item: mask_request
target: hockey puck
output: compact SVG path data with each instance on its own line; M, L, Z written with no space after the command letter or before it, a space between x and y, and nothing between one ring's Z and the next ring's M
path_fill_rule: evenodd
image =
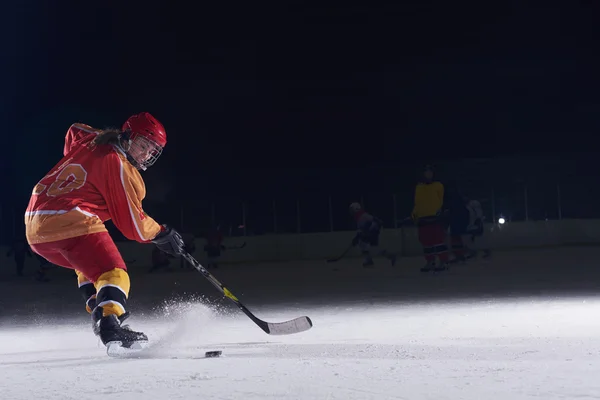
M207 351L209 352L205 352L205 357L209 358L218 357L222 354L222 351Z

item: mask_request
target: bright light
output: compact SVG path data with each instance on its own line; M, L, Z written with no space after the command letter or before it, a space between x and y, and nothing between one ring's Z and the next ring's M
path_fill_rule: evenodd
M499 224L504 224L506 222L504 218L502 217L500 217L498 221Z

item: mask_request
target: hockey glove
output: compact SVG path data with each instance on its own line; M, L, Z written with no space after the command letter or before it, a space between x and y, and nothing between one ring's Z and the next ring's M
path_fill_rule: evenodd
M184 242L180 234L175 230L164 225L163 224L164 230L159 233L152 241L160 250L166 253L174 256L178 256L182 254L186 251Z

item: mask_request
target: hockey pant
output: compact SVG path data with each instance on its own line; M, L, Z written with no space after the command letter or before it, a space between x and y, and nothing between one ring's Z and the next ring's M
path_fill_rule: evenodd
M433 223L429 224L418 226L418 237L420 242L423 247L424 257L428 263L434 263L436 256L445 264L448 260L448 250L446 242L446 234L442 225L438 223Z
M130 281L126 265L110 235L106 232L100 232L57 241L30 245L33 251L52 263L67 268L74 269L77 275L79 289L86 302L86 310L91 313L96 306L102 307L104 316L112 314L119 316L125 313L125 309L130 287Z

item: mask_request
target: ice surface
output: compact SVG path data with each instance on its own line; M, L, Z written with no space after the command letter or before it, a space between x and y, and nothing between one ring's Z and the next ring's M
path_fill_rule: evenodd
M244 317L221 317L202 304L192 304L170 316L168 321L134 320L131 324L147 333L156 341L146 359L118 360L108 358L86 323L43 325L2 329L0 336L0 385L3 399L106 399L106 395L118 395L120 399L498 399L590 399L599 397L600 343L599 301L581 298L570 300L487 302L375 307L328 307L309 310L315 325L312 330L295 336L271 338ZM222 358L202 359L204 351L223 349ZM263 316L274 320L293 317L292 313L282 311Z
M300 399L436 399L516 400L521 399L600 399L600 299L589 295L545 293L554 286L533 279L528 287L517 273L502 280L503 273L513 264L490 264L484 272L456 267L453 275L423 277L417 272L384 272L355 270L342 274L338 281L323 269L320 277L328 276L329 283L313 284L314 291L328 291L334 300L313 302L292 296L286 302L268 301L273 292L241 290L245 277L231 286L234 293L241 293L244 301L263 293L261 304L247 304L261 319L277 321L308 314L315 325L311 330L297 335L272 337L263 332L237 310L219 308L202 302L171 302L151 312L135 313L130 322L133 328L146 332L153 343L146 359L110 359L94 336L85 314L66 321L47 320L38 314L34 320L0 319L0 398L4 400L88 400L112 398L149 400L194 399ZM528 296L514 295L461 298L417 296L429 286L437 290L453 287L488 288L513 282L524 290L534 287L537 292ZM590 282L586 272L577 268L581 261L568 266L576 278L567 283L559 279L556 263L564 263L567 257L555 257L544 266L550 272L539 279L544 282L556 282L571 290L580 282ZM223 350L221 358L204 359L204 351ZM536 258L530 255L512 271L525 267L540 268L529 263ZM389 296L394 287L404 295L415 299ZM38 290L55 291L49 286L37 286ZM386 277L373 279L367 278L379 273ZM295 286L302 285L300 278L293 280ZM354 297L349 295L352 287L356 288ZM61 301L47 299L54 306ZM133 280L139 287L143 278ZM217 275L228 275L225 268Z

